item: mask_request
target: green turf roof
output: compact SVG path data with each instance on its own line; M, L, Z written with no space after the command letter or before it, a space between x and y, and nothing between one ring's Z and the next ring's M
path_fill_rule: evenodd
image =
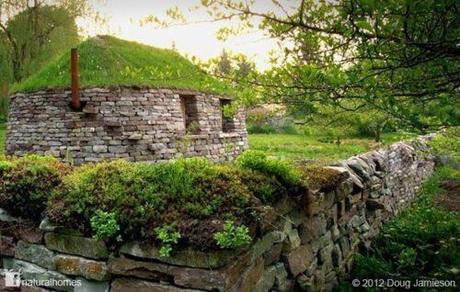
M80 85L84 87L101 86L144 86L168 88L187 89L227 95L231 93L230 87L225 83L206 74L195 65L175 51L157 48L108 36L99 36L86 40L78 45L79 59ZM11 92L30 91L52 88L65 88L70 87L70 50L57 59L51 62L38 72L22 82L12 86Z

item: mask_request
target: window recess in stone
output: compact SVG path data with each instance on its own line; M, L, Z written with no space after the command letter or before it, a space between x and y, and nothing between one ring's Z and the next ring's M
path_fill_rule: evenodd
M184 124L185 130L187 134L198 134L200 131L199 117L198 113L197 100L196 96L192 95L180 95L180 103L182 115L184 120Z
M224 108L227 107L229 107L231 104L231 100L227 99L220 99L220 106L222 121L222 131L225 133L231 132L235 130L235 127L234 120L233 116L226 116L224 112Z

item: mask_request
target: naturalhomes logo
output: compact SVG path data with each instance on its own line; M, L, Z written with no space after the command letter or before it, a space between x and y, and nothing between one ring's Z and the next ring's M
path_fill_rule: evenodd
M65 279L56 279L52 278L42 279L31 278L27 279L23 279L23 273L22 269L3 269L1 274L5 275L4 276L4 286L9 288L16 287L45 287L49 288L66 287L78 287L82 285L81 280ZM37 278L40 278L39 274Z

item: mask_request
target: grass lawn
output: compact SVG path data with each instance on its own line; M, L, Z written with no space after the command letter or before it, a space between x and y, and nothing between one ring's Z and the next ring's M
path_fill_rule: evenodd
M344 159L354 155L362 153L382 146L385 144L390 144L408 138L413 135L403 134L386 134L382 136L383 143L377 143L370 139L361 139L357 138L349 139L343 139L340 145L326 141L320 137L315 137L303 135L275 134L249 134L249 143L250 149L263 151L270 155L279 157L284 159L301 160L312 160L320 162L330 162L335 160Z

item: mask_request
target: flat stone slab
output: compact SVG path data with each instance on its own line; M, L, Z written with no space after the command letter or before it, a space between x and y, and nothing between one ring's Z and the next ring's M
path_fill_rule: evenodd
M74 280L54 271L47 270L37 265L20 260L13 259L3 268L9 269L20 270L22 271L21 280L27 280L38 281L42 283L44 287L62 291L72 291L75 284L75 280ZM52 285L54 284L60 284L58 285Z
M79 255L85 257L95 259L104 259L108 258L108 251L103 241L96 240L91 238L87 238L78 236L53 233L48 233L44 235L47 248L53 250L69 254Z
M140 258L153 259L166 263L174 265L201 268L219 268L224 266L231 262L238 254L238 252L226 250L210 251L205 252L189 249L179 250L169 257L161 257L159 253L159 249L153 245L141 244L137 242L131 242L124 244L119 251L124 254Z
M177 292L196 291L200 290L194 290L181 288L173 286L150 282L142 280L126 278L118 278L112 282L110 291L113 292Z
M55 254L44 246L43 245L33 244L27 243L21 240L17 244L16 249L16 253L15 257L18 259L24 260L38 265L45 268L50 269L54 269L55 267L54 263L53 258Z
M57 255L54 259L54 264L58 272L68 275L78 276L82 276L87 279L90 279L100 281L104 281L109 279L110 275L108 272L107 265L105 262L90 260L74 256L64 255Z

